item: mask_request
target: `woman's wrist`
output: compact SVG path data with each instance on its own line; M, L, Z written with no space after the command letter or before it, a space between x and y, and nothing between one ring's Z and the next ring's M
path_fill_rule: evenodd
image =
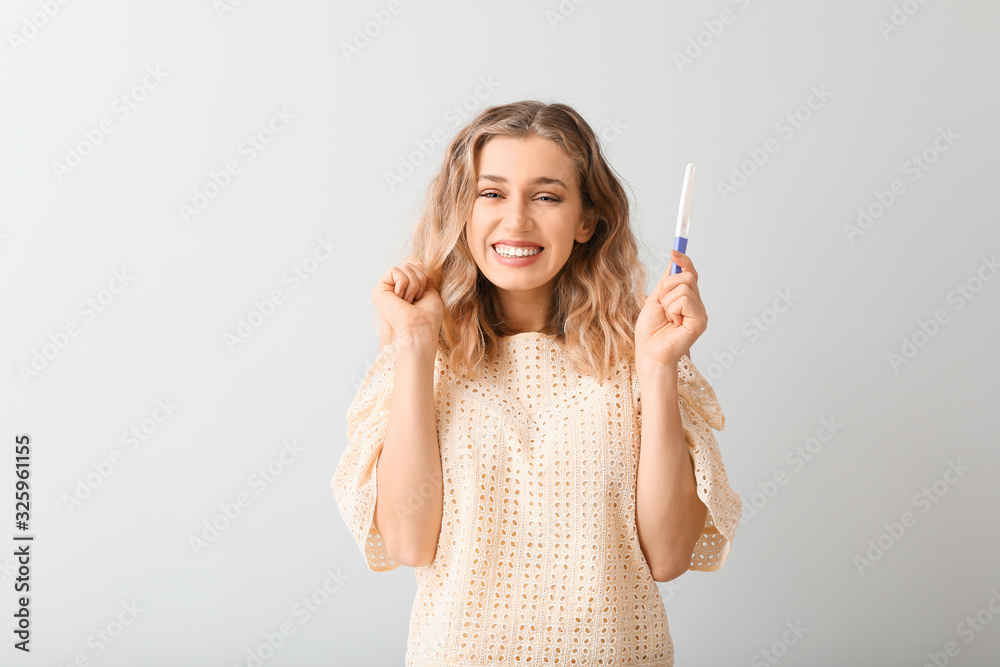
M413 329L404 329L396 332L392 343L398 354L411 355L435 358L439 341L427 327Z
M666 378L676 378L678 370L679 359L665 362L660 360L637 356L636 359L636 369L640 377L645 376L653 378L661 377Z

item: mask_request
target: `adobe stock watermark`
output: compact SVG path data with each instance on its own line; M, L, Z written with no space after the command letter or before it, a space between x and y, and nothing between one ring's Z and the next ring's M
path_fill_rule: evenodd
M671 256L672 246L657 245L655 246L645 246L640 248L641 260L647 267L651 276L657 279L661 275L665 272L668 267L671 260Z
M0 585L6 585L8 581L11 581L14 575L18 574L18 564L13 561L9 556L3 556L0 562Z
M88 636L85 643L89 651L80 651L68 662L60 663L58 667L91 667L93 658L102 656L113 644L119 640L126 630L132 626L140 615L146 610L140 606L134 601L120 603L121 610L114 614L113 618Z
M707 19L702 22L703 29L688 37L685 47L680 51L674 51L672 56L679 73L683 73L684 69L689 67L717 42L726 31L728 27L735 23L739 15L729 8L724 8L716 18ZM744 11L752 5L751 0L732 0L733 4L737 6L740 11Z
M932 339L938 335L943 326L951 322L951 314L943 307L935 310L932 316L927 319L918 319L917 325L913 332L902 337L899 347L887 353L887 360L891 369L897 374L900 367L911 362L921 350L928 346ZM989 257L981 256L980 264L969 278L955 285L946 295L946 302L953 305L953 311L962 310L1000 270L1000 265L994 254Z
M325 571L325 579L292 605L290 613L298 622L299 626L304 625L330 601L341 589L349 577L341 572L339 568L335 572L329 569ZM261 634L262 641L247 649L245 661L236 665L245 665L245 667L260 667L277 653L295 633L297 628L291 620L284 620L272 631Z
M450 128L436 128L430 132L429 136L414 140L415 149L397 157L397 168L393 171L384 171L384 178L387 186L392 193L422 165L431 157L440 145L449 141L452 130L468 120L478 111L502 83L495 80L492 75L479 76L478 83L472 93L450 107L443 114L441 120L448 124Z
M224 20L238 8L242 6L245 0L214 0L212 6L220 20Z
M341 41L340 48L342 54L348 64L365 50L389 26L392 21L404 8L400 0L390 0L384 7L370 12L371 18L362 25L355 27L353 37L350 42Z
M134 279L126 267L112 272L112 276L107 285L79 303L76 312L83 321L72 318L55 331L47 335L48 341L30 351L30 359L25 363L19 364L16 370L23 384L27 386L31 380L40 376L82 331L84 326L92 322L114 302L118 296Z
M262 127L242 140L236 150L237 157L229 159L220 170L210 170L209 176L201 185L194 188L192 199L179 204L178 209L181 218L186 224L190 224L192 219L204 212L231 184L234 178L242 172L244 166L255 159L274 142L278 135L285 131L295 116L285 107L272 109L272 114Z
M409 333L405 331L394 333L390 342L386 343L382 346L383 338L389 334L382 330L379 335L380 345L381 347L374 360L370 359L364 363L362 367L369 370L374 364L377 359L383 355L390 355L394 358L398 357L400 346L413 342L413 336ZM352 373L350 376L350 380L353 387L353 392L356 393L360 390L365 374L359 375ZM387 332L389 326L385 324Z
M61 499L70 516L105 483L125 461L127 455L122 450L114 449L106 456L92 464L93 471L76 479L72 492L62 494ZM170 398L155 399L156 405L150 414L121 434L120 443L127 448L126 452L135 452L157 432L162 424L170 418L178 407Z
M8 40L14 53L17 53L39 34L41 30L49 24L52 19L61 12L62 7L69 4L70 0L36 0L38 9L23 17L17 32L12 31L8 32Z
M873 200L866 205L857 207L857 216L854 223L845 223L843 228L848 241L853 245L858 237L862 235L884 216L904 194L909 191L906 183L901 177L892 180L885 190L877 189L873 191ZM961 136L954 132L950 126L937 128L935 138L919 153L913 154L903 162L900 168L903 176L907 176L910 183L915 183L937 162L941 155L949 150Z
M612 119L606 119L600 128L594 132L600 139L604 145L609 145L617 140L629 126L622 121L617 115Z
M665 582L656 582L657 588L663 601L664 605L668 605L683 587L676 582L676 579Z
M374 359L368 358L361 366L366 371L359 375L351 372L349 378L355 394L360 390L365 374L382 355L390 355L395 359L399 352L400 345L406 342L411 342L412 336L406 332L394 332L392 339L387 342L382 342L388 340L390 327L388 323L383 322L376 312L375 326L380 327L379 334L379 350Z
M876 22L876 26L882 36L884 41L888 41L890 37L893 33L897 32L908 23L910 19L918 13L928 0L904 0L901 2L893 5L888 18L881 18Z
M776 664L789 653L789 649L800 641L810 629L803 626L801 620L797 619L793 621L786 621L785 628L780 637L769 646L755 654L751 659L750 663L752 667L768 667Z
M983 607L978 610L974 615L968 615L956 626L955 633L968 645L991 624L995 617L1000 614L1000 587L995 587L990 590L990 596ZM949 640L940 651L927 652L928 661L924 663L923 667L944 667L950 663L952 658L960 655L961 647L957 641Z
M286 292L280 287L274 287L261 299L256 299L248 314L240 317L233 331L226 331L223 335L223 342L231 353L248 340L267 321L274 316L280 306L286 303ZM288 285L288 292L295 292L321 268L333 255L333 250L340 247L339 243L333 242L329 234L324 237L319 237L310 252L283 272L280 281L282 285Z
M189 536L189 544L194 554L198 557L220 538L222 534L235 524L248 508L252 505L253 498L247 491L241 491L230 500L218 504L219 511L211 517L203 520L200 532ZM259 496L274 484L306 449L293 438L284 442L281 451L265 465L259 467L248 476L246 484Z
M829 445L845 426L834 417L823 417L814 435L801 444L796 445L785 454L784 461L792 471L787 471L783 468L777 469L769 480L757 482L758 490L746 497L739 525L745 525L776 496L779 490L789 482L789 473L800 471L821 452L825 445Z
M733 340L723 353L714 352L712 356L713 361L706 366L705 371L708 377L713 380L717 380L734 365L736 359L746 353L747 345L757 342L765 332L770 330L783 314L787 313L799 297L791 292L790 287L776 290L776 296L771 305L767 307L758 314L753 316L741 325L740 331L746 340L742 339Z
M908 511L903 511L897 520L883 523L884 532L873 539L867 540L867 549L864 553L853 556L852 561L861 577L887 554L887 552L900 542L908 530L914 527L917 523L918 516ZM973 468L962 464L961 459L949 460L946 468L939 479L924 487L911 498L911 504L924 516Z
M552 9L546 9L544 16L551 30L554 31L571 16L575 13L578 7L586 3L588 0L562 0Z
M724 203L734 194L748 183L781 147L781 139L769 135L760 145L746 150L747 158L731 165L728 180L716 180L716 189ZM786 142L790 139L812 119L817 111L824 107L835 94L826 88L825 84L811 86L809 93L801 104L778 118L773 125L775 132Z
M429 471L425 471L421 482L419 486L415 488L411 488L403 505L396 508L396 513L399 518L409 517L416 512L421 509L432 496L436 484L441 485L443 491L443 474L439 471L433 473Z
M50 164L58 182L62 183L65 178L84 163L85 158L93 154L97 147L125 120L148 98L151 92L159 87L169 74L158 65L146 67L145 72L140 82L118 95L110 104L110 113L97 122L96 126L85 128L82 132L83 138L71 144L66 144L62 161L55 160Z

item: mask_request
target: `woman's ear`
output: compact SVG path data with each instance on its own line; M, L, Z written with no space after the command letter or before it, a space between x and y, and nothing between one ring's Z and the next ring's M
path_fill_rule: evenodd
M596 230L596 227L599 220L599 215L596 210L590 210L583 213L580 224L578 225L577 232L574 239L580 243L585 243L590 240Z

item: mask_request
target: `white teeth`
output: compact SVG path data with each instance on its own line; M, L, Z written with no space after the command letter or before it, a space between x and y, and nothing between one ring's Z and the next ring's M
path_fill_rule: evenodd
M542 248L536 247L527 248L523 247L513 247L501 245L494 245L493 247L497 254L507 257L516 257L531 256L536 254L542 250Z

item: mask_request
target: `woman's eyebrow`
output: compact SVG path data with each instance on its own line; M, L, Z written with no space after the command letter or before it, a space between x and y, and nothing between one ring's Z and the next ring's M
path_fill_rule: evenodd
M544 184L552 184L559 185L567 189L569 189L567 185L561 180L556 178L545 176L537 176L529 181L529 185ZM489 174L483 174L478 177L478 181L482 181L485 180L497 183L508 183L508 180L504 176Z

